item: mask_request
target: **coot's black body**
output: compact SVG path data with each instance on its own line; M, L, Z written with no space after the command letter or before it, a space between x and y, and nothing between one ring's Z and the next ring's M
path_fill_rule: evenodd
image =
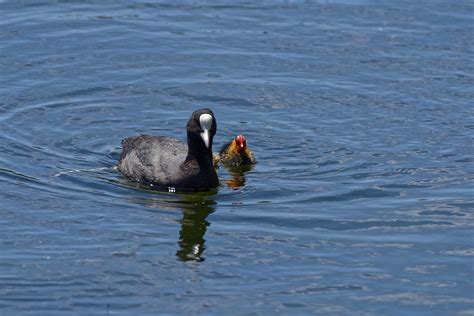
M212 143L217 127L214 115L210 109L199 109L192 114L187 124L187 145L174 138L168 137L143 135L127 138L122 141L122 152L118 164L118 168L124 175L133 180L152 185L158 188L170 187L187 190L204 190L216 187L218 183L218 178L212 160Z

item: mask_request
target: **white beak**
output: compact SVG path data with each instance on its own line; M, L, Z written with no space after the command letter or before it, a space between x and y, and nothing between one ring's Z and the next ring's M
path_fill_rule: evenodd
M210 146L210 130L212 126L213 120L212 116L209 114L202 114L199 119L201 128L202 128L203 132L200 133L201 137L203 140L206 147L209 148Z

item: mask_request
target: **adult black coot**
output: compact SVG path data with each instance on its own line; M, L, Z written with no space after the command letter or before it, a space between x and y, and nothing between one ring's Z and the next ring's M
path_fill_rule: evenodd
M238 135L230 142L224 145L218 155L215 155L213 159L215 166L220 162L225 166L230 167L236 167L244 165L251 165L257 163L253 153L248 147L246 142L246 138L242 135Z
M209 109L205 108L194 111L187 124L187 145L174 138L162 136L155 136L143 135L126 138L122 141L122 152L118 164L118 168L124 175L133 180L151 185L155 187L164 187L188 190L204 190L216 187L218 183L218 178L212 160L212 144L217 126L213 112Z

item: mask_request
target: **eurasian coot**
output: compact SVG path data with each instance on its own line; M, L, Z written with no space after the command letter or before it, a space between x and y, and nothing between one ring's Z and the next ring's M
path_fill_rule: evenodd
M213 160L215 165L220 162L225 166L230 167L236 167L238 166L255 164L256 162L255 158L251 150L247 147L246 138L242 135L238 135L230 142L224 145L218 155L214 156Z
M118 168L124 175L133 180L151 185L155 187L162 188L193 190L203 190L216 187L218 183L218 178L212 160L212 142L217 128L215 116L210 109L205 108L194 111L187 124L187 145L174 138L162 136L155 136L143 135L126 138L122 141L122 152L118 164Z

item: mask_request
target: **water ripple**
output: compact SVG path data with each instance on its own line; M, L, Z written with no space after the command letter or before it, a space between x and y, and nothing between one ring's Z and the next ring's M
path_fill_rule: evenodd
M147 313L158 310L165 314L286 314L386 314L393 310L401 314L470 314L472 287L473 167L472 4L467 2L372 2L363 0L234 2L184 1L91 1L86 2L0 1L0 67L2 71L0 90L0 197L0 308L4 314ZM259 163L241 173L219 167L220 187L208 192L171 194L126 180L114 167L120 155L122 138L142 133L173 136L185 141L187 120L193 108L212 107L218 122L214 151L240 133L244 134Z

